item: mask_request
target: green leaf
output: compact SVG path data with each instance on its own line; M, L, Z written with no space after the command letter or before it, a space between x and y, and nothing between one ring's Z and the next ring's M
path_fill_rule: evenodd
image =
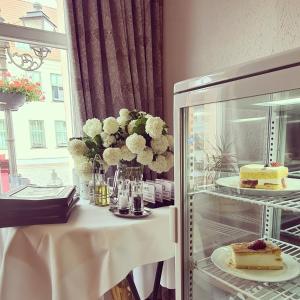
M94 139L97 145L101 146L103 142L100 134L99 134L95 136Z
M86 146L90 149L97 148L96 142L95 144L93 141L89 140L85 140L85 142Z
M144 135L146 134L145 129L147 119L144 117L140 117L142 118L137 119L135 123L135 125L133 129L133 133L139 134L140 135Z

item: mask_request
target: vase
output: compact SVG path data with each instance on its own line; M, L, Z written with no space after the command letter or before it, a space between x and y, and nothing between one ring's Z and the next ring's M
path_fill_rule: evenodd
M117 169L114 176L116 182L119 180L126 180L135 181L139 181L143 179L143 165L137 164L136 164L133 166L122 163L120 163L117 167Z
M26 99L25 95L23 95L15 93L6 93L0 92L0 109L3 110L12 110L17 111L19 107L20 107L25 104Z

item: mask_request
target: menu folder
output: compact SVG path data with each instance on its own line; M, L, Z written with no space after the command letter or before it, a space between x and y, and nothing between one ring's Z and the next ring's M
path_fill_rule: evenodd
M79 199L79 198L75 193L76 191L74 186L56 187L24 186L6 195L0 195L0 227L9 227L29 225L43 224L66 223L72 211Z

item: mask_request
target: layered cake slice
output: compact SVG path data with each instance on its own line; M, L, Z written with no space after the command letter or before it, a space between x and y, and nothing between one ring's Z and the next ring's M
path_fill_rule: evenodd
M247 243L237 243L230 245L232 250L232 254L231 258L230 263L234 268L241 269L271 270L278 270L283 269L283 262L281 256L281 249L276 245L270 242L266 242L262 240L258 240L253 242Z
M271 166L266 166L258 164L251 164L240 167L240 187L245 188L263 189L272 190L281 190L286 188L286 178L288 175L288 168L280 165L279 163L272 163Z

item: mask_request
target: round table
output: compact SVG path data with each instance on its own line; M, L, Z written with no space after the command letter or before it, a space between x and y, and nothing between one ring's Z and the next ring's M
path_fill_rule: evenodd
M107 207L103 208L82 204L74 208L68 223L64 224L39 225L10 228L1 228L0 233L0 257L1 261L0 278L0 300L7 300L49 300L96 300L122 280L130 271L139 266L169 259L174 256L174 246L169 237L169 209L165 207L152 210L152 215L143 219L131 219L119 218L110 213Z

